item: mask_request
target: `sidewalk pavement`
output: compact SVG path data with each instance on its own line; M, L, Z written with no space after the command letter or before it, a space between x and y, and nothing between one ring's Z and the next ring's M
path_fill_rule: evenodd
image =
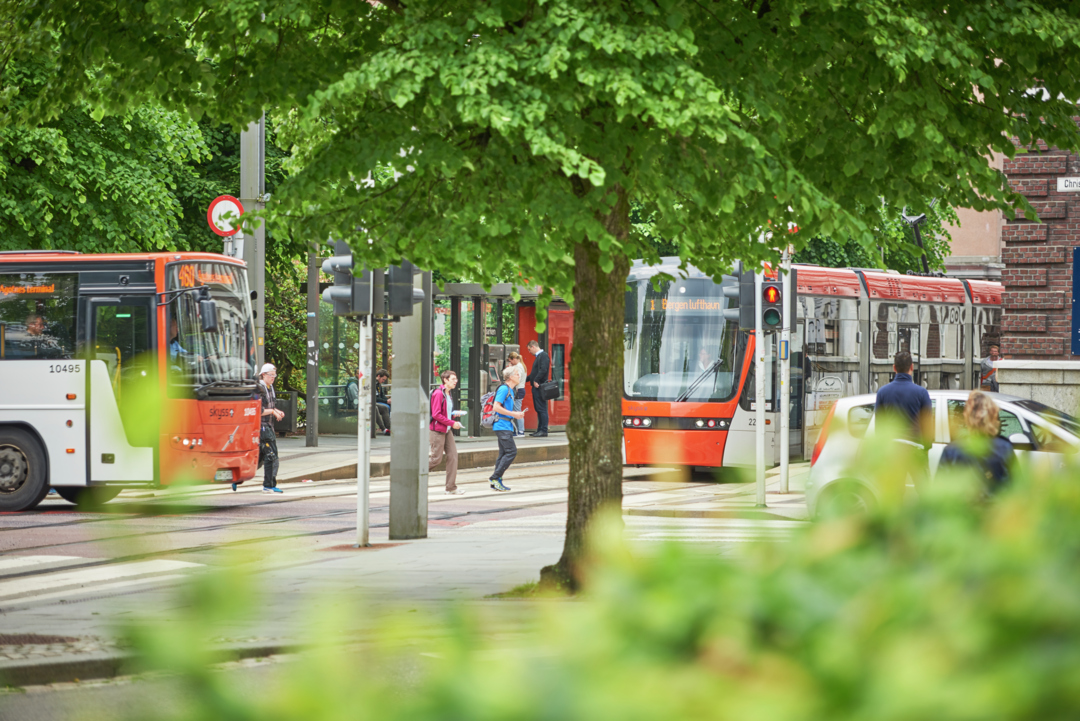
M534 579L540 567L559 559L566 511L530 516L515 514L462 526L452 523L431 523L427 540L389 543L385 529L372 529L373 549L359 551L339 545L316 549L310 561L266 570L261 586L274 589L274 602L251 616L250 625L235 630L220 646L222 660L265 657L299 650L296 639L304 638L307 620L320 618L327 609L361 587L369 601L396 604L407 599L408 608L438 609L457 599L485 605L485 613L501 616L523 612L523 605L487 600L484 596ZM803 490L810 463L791 464L789 494L780 493L779 468L767 471L767 508L756 508L753 483L679 484L624 496L628 532L647 542L664 539L689 540L716 553L725 544L767 537L782 537L806 519ZM82 631L64 623L57 627L50 622L50 631L73 636L39 640L0 635L0 679L13 686L59 683L129 674L131 653L103 635L104 627ZM320 438L320 450L304 448L304 438L284 439L283 455L289 455L295 472L345 465L355 452L353 438ZM111 613L130 613L132 608L170 608L175 602L175 586L167 586L131 596L107 599ZM357 642L375 631L380 617L369 605L347 634L343 628L343 641ZM652 474L650 480L678 481L678 472ZM628 480L650 473L645 469L628 469ZM479 450L490 444L480 439L466 442ZM544 439L529 439L535 446L545 445ZM432 487L441 486L441 479L431 478Z
M355 436L326 435L318 437L319 447L307 447L305 436L278 438L280 464L278 474L278 482L288 482L350 479L357 477L357 440ZM568 459L569 448L565 433L551 433L547 438L533 438L528 435L515 439L518 447L517 464ZM456 437L460 470L489 466L494 467L498 453L497 438L490 436L478 437ZM390 449L391 437L381 435L371 440L371 477L389 476L390 471ZM256 478L246 483L252 484L261 483L261 470ZM444 463L438 466L434 471L444 471Z

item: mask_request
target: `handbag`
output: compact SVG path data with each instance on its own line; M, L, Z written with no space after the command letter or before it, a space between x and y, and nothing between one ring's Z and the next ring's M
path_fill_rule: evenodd
M538 389L540 397L545 401L548 401L558 399L561 395L559 385L557 381L551 380L540 384Z
M520 400L525 398L525 387L520 387L515 389L514 394L514 399Z

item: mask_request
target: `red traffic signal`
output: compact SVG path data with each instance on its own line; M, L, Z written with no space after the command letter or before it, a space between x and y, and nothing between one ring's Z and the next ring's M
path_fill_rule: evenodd
M770 304L774 304L779 302L781 297L781 292L779 288L772 285L768 285L763 290L763 298L765 303Z

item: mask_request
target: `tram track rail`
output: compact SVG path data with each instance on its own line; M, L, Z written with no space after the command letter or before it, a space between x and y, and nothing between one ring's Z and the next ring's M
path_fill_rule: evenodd
M88 560L83 563L40 569L32 569L4 576L4 580L37 576L61 570L66 571L187 554L204 553L255 544L340 534L357 530L355 523L347 526L201 544L128 554L123 556ZM224 531L231 529L356 515L355 507L316 513L243 520L196 527L134 533L26 547L0 552L0 558L35 551L39 552L90 543L121 542L130 539L186 533ZM437 514L429 518L434 521L444 521L473 516L485 516L563 504L561 500L544 499L536 502ZM517 497L527 501L527 496L560 490L560 486L507 492L499 497ZM651 488L623 493L630 496L653 492ZM385 512L390 509L387 505L372 506L372 512ZM432 505L440 505L456 499L435 500ZM386 528L389 523L375 523L370 528ZM269 501L262 505L284 505L284 501ZM481 481L467 481L460 485L481 483ZM308 499L326 497L307 495ZM522 477L514 480L522 481L528 478ZM291 500L301 501L304 497Z

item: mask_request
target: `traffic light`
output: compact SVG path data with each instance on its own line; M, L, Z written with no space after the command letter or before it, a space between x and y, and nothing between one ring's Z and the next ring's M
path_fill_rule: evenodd
M400 266L390 266L386 277L387 299L386 313L391 316L411 316L413 312L413 305L424 301L424 292L414 286L414 265L405 259Z
M732 275L722 275L722 294L728 298L738 299L738 306L723 310L723 316L726 320L737 322L740 330L751 331L755 329L754 312L755 308L754 285L754 275L752 271L745 270L740 262L735 267Z
M783 324L784 316L782 282L778 279L765 278L762 283L761 309L762 315L762 330L780 330Z
M326 289L323 294L323 300L333 305L334 315L342 317L368 315L371 311L371 271L363 270L360 276L353 276L355 263L352 251L345 241L335 241L335 251L336 255L324 261L322 271L333 276L334 285Z

